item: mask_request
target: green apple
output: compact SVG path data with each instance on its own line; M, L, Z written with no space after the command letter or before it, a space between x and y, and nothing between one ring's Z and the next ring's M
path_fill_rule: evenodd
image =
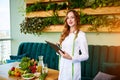
M15 71L11 71L11 75L14 76L15 75Z
M8 73L10 76L12 71L10 70L9 70Z

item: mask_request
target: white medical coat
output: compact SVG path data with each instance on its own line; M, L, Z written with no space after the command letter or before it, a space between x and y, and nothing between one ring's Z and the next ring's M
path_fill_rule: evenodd
M73 57L72 54L73 42L75 35L75 33L70 33L65 39L62 43L62 50L66 52L70 55L72 56L72 60L69 60L62 57L60 58L59 71L59 79L57 80L72 80L72 63L74 63L74 80L81 80L81 61L83 61L87 60L89 56L88 53L88 46L85 33L81 31L79 31L77 38L75 40L74 55ZM81 50L82 54L80 56L79 54L79 50Z

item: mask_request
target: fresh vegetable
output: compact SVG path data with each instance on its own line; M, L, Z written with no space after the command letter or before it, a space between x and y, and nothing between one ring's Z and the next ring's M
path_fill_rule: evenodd
M35 73L37 69L36 66L37 68L37 61L33 59L31 59L28 57L23 57L20 64L19 63L19 67L23 70L27 72L25 73L31 73L29 72Z
M23 74L22 77L27 78L34 77L34 74L32 73L26 73L28 74Z
M45 79L47 75L47 73L44 73L40 75L39 80L45 80Z

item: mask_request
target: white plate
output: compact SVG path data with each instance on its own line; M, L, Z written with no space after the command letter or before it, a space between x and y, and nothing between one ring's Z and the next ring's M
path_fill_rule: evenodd
M32 73L25 73L27 74L23 74L22 77L23 79L28 80L32 79L36 76ZM32 75L34 76L26 77L24 76L28 76L26 75L30 76L28 75Z

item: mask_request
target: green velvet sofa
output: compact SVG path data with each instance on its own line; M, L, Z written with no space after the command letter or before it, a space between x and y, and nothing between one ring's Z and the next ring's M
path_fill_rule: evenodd
M100 71L110 74L115 75L120 73L120 46L114 46L98 45L88 45L89 51L89 59L86 61L82 62L82 70L81 68L82 72L82 80L93 80L93 79L99 71ZM29 42L25 42L21 43L18 49L18 51L17 56L13 56L13 55L10 56L11 60L15 61L19 60L24 56L25 56L36 59L37 60L38 60L38 56L43 55L44 57L43 61L48 64L48 67L54 69L58 70L59 58L59 57L54 50L55 49L52 49L49 45L45 43Z
M104 72L102 73L106 73L112 75L119 75L120 73L120 46L115 46L99 45L90 45L88 46L89 48L89 59L86 61L82 62L82 80L93 80L95 76L96 76L99 71Z

